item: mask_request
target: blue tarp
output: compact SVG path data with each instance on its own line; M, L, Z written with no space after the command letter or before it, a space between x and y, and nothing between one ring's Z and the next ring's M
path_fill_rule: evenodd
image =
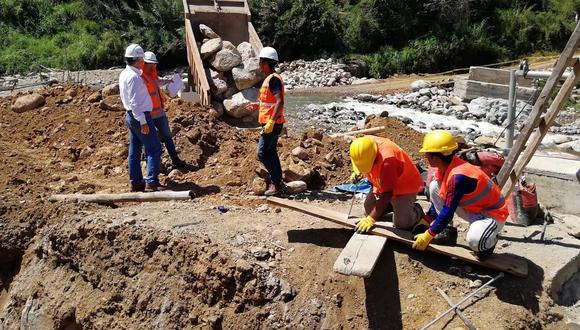
M349 192L351 193L355 191L355 188L357 193L363 193L368 194L372 188L372 184L367 180L369 179L362 179L358 184L358 186L354 184L350 183L341 184L334 187L332 190L342 192Z

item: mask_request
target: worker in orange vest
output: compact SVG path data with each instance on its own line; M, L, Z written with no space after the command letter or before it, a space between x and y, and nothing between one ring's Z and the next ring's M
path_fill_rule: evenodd
M415 228L423 227L425 231L415 236L414 249L425 250L433 238L447 229L452 220L455 213L469 222L470 226L466 236L466 240L471 249L475 252L478 259L483 260L487 258L492 254L498 240L498 235L504 225L508 215L508 208L499 188L480 168L461 159L456 154L458 144L450 132L442 130L435 130L425 136L420 152L424 154L432 172L427 183L429 190L431 206L426 215Z
M187 167L187 164L179 158L172 136L167 117L164 108L165 96L162 92L159 83L157 68L158 61L155 54L149 51L144 53L145 54L144 61L145 62L141 76L146 86L152 101L153 107L151 112L151 116L159 134L160 139L164 144L172 161L173 166L183 168Z
M353 171L350 181L357 182L356 178L360 173L372 183L373 189L367 196L364 205L367 216L357 222L357 232L362 233L369 231L382 216L389 212L393 212L393 225L397 228L409 230L415 226L424 214L421 207L415 202L417 193L422 189L422 179L416 166L406 152L393 142L387 138L372 136L366 136L355 139L350 146L350 156L352 161Z
M248 108L259 111L258 117L258 121L263 127L257 150L258 157L265 167L270 176L270 183L265 193L266 196L278 195L285 192L286 188L282 180L282 171L277 149L277 143L285 121L284 114L284 85L282 77L275 70L275 66L278 62L278 55L276 50L271 47L264 47L259 54L261 72L265 74L266 77L260 89L258 102L251 103Z

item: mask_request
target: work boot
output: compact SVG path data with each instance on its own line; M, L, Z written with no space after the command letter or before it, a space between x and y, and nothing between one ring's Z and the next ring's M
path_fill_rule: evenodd
M145 183L140 183L142 184L131 184L131 192L143 192L145 189Z
M175 159L177 160L172 160L172 164L174 168L178 168L187 169L188 165L187 163L179 158Z
M458 234L457 233L457 229L454 227L449 226L445 228L438 234L433 238L432 242L439 245L443 245L452 246L456 245L457 241Z
M495 244L492 248L486 250L480 251L475 252L476 257L478 260L479 261L484 261L486 260L492 255L495 248Z
M164 186L159 183L146 183L145 188L145 192L149 192L162 191L166 190L166 186Z

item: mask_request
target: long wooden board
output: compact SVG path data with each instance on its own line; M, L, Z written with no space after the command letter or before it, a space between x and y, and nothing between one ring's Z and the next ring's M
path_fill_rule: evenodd
M484 261L479 261L472 253L470 249L462 245L450 246L445 246L430 244L426 250L456 258L478 265L492 269L502 271L520 277L527 277L528 273L528 266L527 261L520 257L514 255L504 254L495 254ZM268 197L267 202L288 208L316 217L349 227L354 228L356 219L347 219L347 215L343 213L303 203L275 197ZM410 232L394 228L384 223L378 222L370 233L403 243L412 245L414 241Z
M335 263L333 269L336 272L346 275L353 275L367 278L371 275L383 249L386 244L387 239L385 237L374 235L369 235L354 233L349 241L340 254Z

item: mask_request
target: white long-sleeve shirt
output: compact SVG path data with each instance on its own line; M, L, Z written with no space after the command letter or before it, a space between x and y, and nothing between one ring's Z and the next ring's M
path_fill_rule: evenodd
M121 73L119 77L119 82L120 98L126 111L132 111L134 118L142 125L146 124L145 112L150 112L152 109L152 103L151 98L137 68L127 65L125 69Z

